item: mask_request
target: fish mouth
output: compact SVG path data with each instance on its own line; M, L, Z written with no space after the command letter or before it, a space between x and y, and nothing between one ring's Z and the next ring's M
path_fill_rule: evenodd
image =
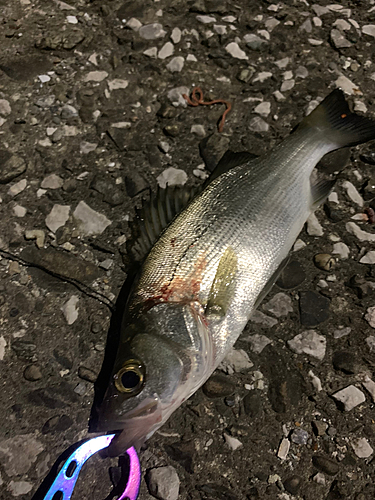
M142 445L163 423L162 413L162 409L159 398L154 398L149 398L132 410L127 413L123 420L117 419L113 420L108 416L104 415L99 421L97 425L96 430L100 432L113 432L117 434L107 449L108 456L118 456L124 453L131 447L139 449Z

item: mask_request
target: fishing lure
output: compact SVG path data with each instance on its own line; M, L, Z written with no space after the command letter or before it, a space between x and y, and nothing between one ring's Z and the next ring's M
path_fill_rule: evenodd
M44 500L70 500L81 469L84 464L92 455L108 446L116 434L112 434L95 437L85 442L76 449L68 458L53 482L50 488L44 498ZM137 500L140 485L141 473L140 463L135 448L131 447L126 452L129 458L129 477L124 491L117 500Z

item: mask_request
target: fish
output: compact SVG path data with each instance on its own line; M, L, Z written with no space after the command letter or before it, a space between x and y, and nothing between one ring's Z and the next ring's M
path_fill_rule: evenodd
M120 432L109 449L111 455L120 454L132 445L138 447L163 425L178 407L201 387L228 353L245 327L251 315L277 279L292 247L310 214L328 197L336 179L314 179L313 170L324 155L340 148L353 146L375 139L375 121L351 112L342 91L336 88L279 144L260 157L240 153L234 161L225 155L211 181L187 203L186 207L174 217L170 202L166 199L154 202L154 209L143 229L143 247L151 246L133 286L122 319L120 341L110 381L98 412L98 432ZM162 230L155 243L155 226Z

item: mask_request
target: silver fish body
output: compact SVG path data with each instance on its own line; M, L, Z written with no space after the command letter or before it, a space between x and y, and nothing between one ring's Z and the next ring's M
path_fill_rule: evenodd
M261 293L287 255L308 217L319 201L319 195L312 188L310 180L311 174L318 161L328 152L348 144L356 144L375 137L375 123L350 113L341 93L336 91L326 98L327 111L324 103L290 136L264 156L234 168L218 177L177 216L162 234L150 252L129 300L123 323L123 338L114 368L114 377L123 370L127 359L137 358L144 367L145 375L141 386L130 396L127 392L124 397L110 384L101 412L102 429L112 430L123 429L121 446L126 447L146 438L162 425L175 409L204 383L240 335L255 307Z

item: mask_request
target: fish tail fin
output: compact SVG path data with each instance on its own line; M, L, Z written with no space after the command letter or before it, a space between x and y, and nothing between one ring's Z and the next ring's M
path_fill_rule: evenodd
M351 112L341 89L336 89L329 94L320 104L317 108L310 113L301 123L298 128L318 128L332 147L332 150L347 146L354 146L375 139L375 121L356 114Z

